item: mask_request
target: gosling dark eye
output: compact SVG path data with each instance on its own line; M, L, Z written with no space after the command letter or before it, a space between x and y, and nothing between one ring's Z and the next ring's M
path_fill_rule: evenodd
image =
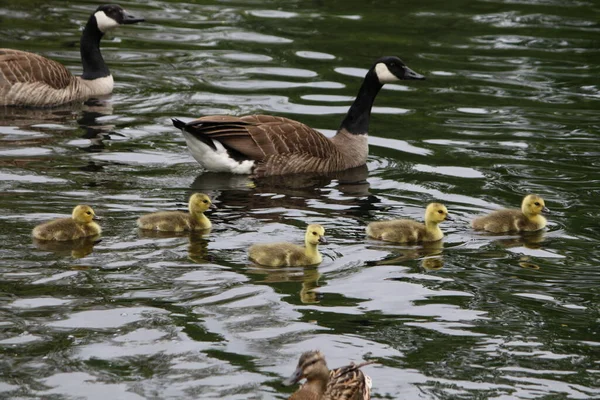
M317 232L312 232L313 235L317 235Z
M88 215L91 215L91 212L89 211L85 213Z
M443 214L443 211L441 210L438 211L439 214Z
M203 200L203 203L206 203L204 204L208 203L208 200Z
M538 202L533 203L537 206L540 206L540 203Z

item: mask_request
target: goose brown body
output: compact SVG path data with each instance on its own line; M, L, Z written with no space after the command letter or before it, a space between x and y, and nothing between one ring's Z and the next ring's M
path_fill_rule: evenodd
M366 229L368 236L381 240L402 243L412 243L437 241L443 239L443 233L439 227L439 223L449 219L448 212L445 206L439 203L430 203L426 209L425 214L425 224L412 220L404 219L373 222L368 225Z
M32 234L35 239L46 241L50 240L63 241L77 240L81 238L99 235L101 232L101 227L93 220L98 219L93 209L86 205L78 205L73 210L71 218L62 218L47 222L37 226L33 230Z
M545 202L540 196L534 195L528 195L524 197L521 205L521 209L503 209L494 211L487 215L476 218L472 221L472 227L477 230L483 230L494 233L536 231L542 229L546 226L547 222L546 218L540 214L545 213L549 213L549 209L545 207Z
M324 228L320 225L312 224L307 227L305 235L305 247L290 243L284 242L264 244L256 244L250 247L248 252L250 259L258 264L272 267L291 266L300 266L315 265L321 263L322 257L318 250L319 243L326 243Z
M289 400L370 400L371 379L359 369L373 362L367 362L359 364L352 364L329 371L324 356L320 351L309 351L302 354L300 358L296 369L292 376L283 383L287 385L295 384L302 379L306 379L306 381L296 392L289 397Z
M212 223L203 213L213 206L208 196L201 193L195 193L189 198L188 207L189 212L177 211L164 211L152 213L142 216L137 221L137 226L142 229L169 232L178 232L204 230L208 229L212 227Z
M265 115L252 115L240 117L230 116L206 116L186 123L177 119L173 119L174 126L181 129L189 149L196 160L207 169L212 171L251 174L260 177L264 176L311 172L326 173L344 170L365 164L368 154L368 132L371 109L376 96L384 84L402 79L426 79L409 68L398 57L381 57L368 71L355 100L334 137L328 138L316 130L300 122L287 118Z

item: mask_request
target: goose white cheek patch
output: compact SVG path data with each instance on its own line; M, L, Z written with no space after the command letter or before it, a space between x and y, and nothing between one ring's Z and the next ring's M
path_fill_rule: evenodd
M384 84L397 81L400 79L394 75L388 68L386 64L382 63L378 63L375 67L375 71L378 78L381 84Z
M107 16L104 12L105 11L99 11L94 14L97 24L99 30L104 33L109 30L113 29L119 26L118 22L112 18Z

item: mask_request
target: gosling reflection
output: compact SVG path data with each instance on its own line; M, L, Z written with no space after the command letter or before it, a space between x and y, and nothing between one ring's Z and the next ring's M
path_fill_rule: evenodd
M174 232L175 231L162 231L138 229L138 237L142 238L157 239L180 238L188 238L189 242L188 249L188 259L197 263L211 262L208 251L208 245L209 241L207 237L211 231L211 227L203 230Z
M45 251L49 251L61 256L70 256L77 259L86 257L93 252L93 247L97 244L101 242L100 235L92 236L74 240L64 241L58 241L33 239L34 245L39 249Z
M250 274L263 276L263 280L258 280L258 282L265 283L297 282L301 282L301 288L298 294L301 302L304 304L312 304L319 303L321 298L321 294L314 290L319 287L318 282L321 276L318 267L290 268L283 269L274 267L264 266L252 263L246 271Z
M420 266L423 270L430 271L435 271L443 268L444 262L442 254L443 252L443 242L442 240L434 242L424 242L421 246L401 247L392 245L382 246L371 246L368 248L379 250L392 251L391 255L381 260L373 262L372 265L393 265L412 260L420 260Z
M546 233L543 229L539 231L531 232L524 233L518 236L501 238L494 240L494 242L500 245L505 248L510 248L519 247L523 246L530 249L541 249L546 237Z

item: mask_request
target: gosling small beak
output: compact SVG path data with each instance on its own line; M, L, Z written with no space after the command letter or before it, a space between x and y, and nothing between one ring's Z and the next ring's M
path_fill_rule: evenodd
M123 24L134 24L139 22L143 22L146 20L143 18L139 18L132 15L124 11L123 18Z
M98 221L102 220L102 218L98 216L94 215L92 219L93 220Z
M455 219L449 215L446 215L445 220L448 221L454 221Z
M542 213L548 214L552 213L551 212L548 208L544 206L542 209Z
M287 379L281 383L285 386L290 386L295 384L302 379L302 376L303 372L301 368L297 368L291 376Z
M322 244L326 244L327 242L327 240L325 236L321 236L318 241L318 242Z
M426 80L425 76L420 74L405 66L404 69L404 75L402 79L407 80Z
M211 203L209 207L211 209L217 209L217 206L213 203Z

